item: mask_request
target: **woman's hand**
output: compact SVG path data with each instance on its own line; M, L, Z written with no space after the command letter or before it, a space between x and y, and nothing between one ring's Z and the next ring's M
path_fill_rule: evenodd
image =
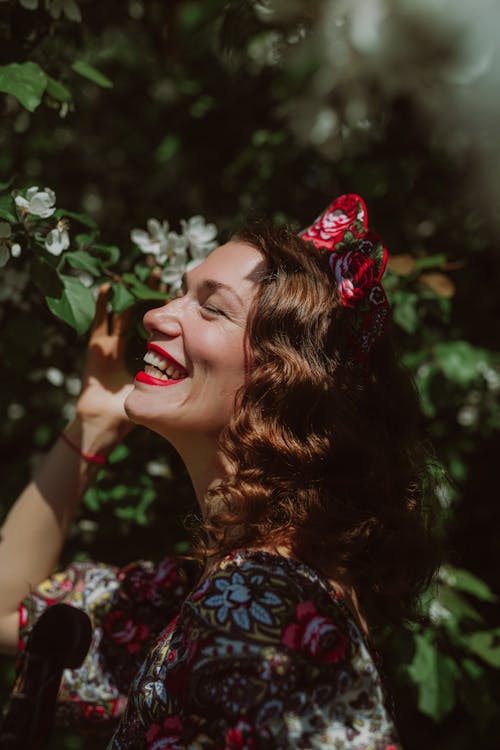
M100 290L96 307L96 314L88 344L87 359L82 379L82 389L76 405L76 417L90 434L90 441L94 445L102 441L101 451L108 449L123 438L134 426L129 420L124 409L124 401L133 387L133 378L126 368L124 357L126 338L126 328L130 318L130 313L113 314L108 322L107 303L107 293L110 285L103 285Z

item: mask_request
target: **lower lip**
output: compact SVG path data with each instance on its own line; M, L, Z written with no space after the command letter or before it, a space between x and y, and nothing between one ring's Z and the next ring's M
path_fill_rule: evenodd
M148 374L144 371L141 371L136 374L135 380L139 382L144 383L149 385L165 387L166 386L170 386L181 382L186 378L182 378L177 380L167 380L156 378Z

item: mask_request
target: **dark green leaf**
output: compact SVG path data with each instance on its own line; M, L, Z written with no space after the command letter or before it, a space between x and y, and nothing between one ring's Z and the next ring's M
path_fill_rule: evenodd
M57 297L48 296L46 300L48 306L52 313L71 326L80 334L84 334L91 326L95 312L95 301L91 290L83 286L78 279L68 276L60 276L63 285L63 289L61 295Z
M474 596L480 600L494 602L497 598L486 583L467 570L450 566L447 566L444 572L443 579L451 586Z
M18 221L15 214L15 204L13 199L10 194L0 196L0 218L7 220L11 223L15 223Z
M122 284L114 284L112 288L111 304L114 312L121 313L132 306L136 301L136 297Z
M40 256L34 256L31 262L31 274L36 283L44 295L48 297L59 297L63 291L63 283L59 274L52 264Z
M441 653L437 648L431 631L427 630L422 633L417 633L415 639L416 648L413 660L408 669L408 674L417 687L418 693L418 705L421 712L438 722L451 712L455 704L455 682L460 673L454 660L450 657Z
M439 601L445 608L451 612L455 620L470 620L476 622L482 622L482 617L478 611L468 603L464 597L457 592L447 586L442 586L439 591L438 598Z
M68 102L72 101L72 93L65 85L49 76L47 76L47 84L46 91L52 98L62 102Z
M130 451L128 447L124 443L120 443L120 444L116 446L108 458L108 463L112 465L120 462L124 460L129 457Z
M136 297L136 298L144 300L160 300L164 301L167 299L167 295L163 292L152 289L147 285L141 282L131 273L124 273L122 276L123 280L129 285L131 290Z
M116 246L97 244L93 244L92 250L97 252L99 255L103 256L102 259L103 264L107 267L112 266L116 263L120 257L120 249Z
M429 256L415 259L415 270L421 271L425 269L433 268L442 266L447 260L446 256L443 254L433 256Z
M102 265L100 260L94 257L87 252L80 250L81 251L70 252L66 252L64 256L65 261L73 268L86 271L92 275L97 277L102 274Z
M170 134L165 136L156 151L157 160L162 163L166 163L179 151L180 145L180 138L176 135Z
M78 213L64 209L57 209L54 214L55 219L59 219L63 217L67 217L73 219L90 228L97 231L98 227L95 221L91 218L84 214Z
M45 74L38 64L30 61L22 63L11 63L0 67L0 91L10 94L16 97L22 106L24 106L28 111L32 112L38 107L40 103L47 84L47 78Z
M13 175L8 181L4 182L0 182L0 191L5 190L6 190L11 186L14 181L15 177Z
M134 267L134 274L140 282L145 282L148 280L151 275L151 267L140 263L137 263Z
M500 628L488 631L479 631L465 637L465 641L470 649L488 664L496 669L500 668Z
M435 347L435 359L441 370L448 380L462 386L467 386L477 379L479 374L478 367L480 363L488 361L486 356L484 350L476 348L467 342L461 340L457 341L446 341L438 343Z
M416 293L397 290L391 294L391 300L393 308L393 316L395 323L408 333L410 334L415 332L419 323L419 318L417 308L418 297Z
M87 62L81 60L77 60L71 64L72 70L80 75L104 88L113 88L113 82L106 76Z

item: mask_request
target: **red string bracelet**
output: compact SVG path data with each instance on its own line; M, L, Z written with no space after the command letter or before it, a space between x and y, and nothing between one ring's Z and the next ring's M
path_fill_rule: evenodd
M106 458L102 456L98 455L87 454L81 450L61 431L60 436L67 445L81 457L87 461L95 463L102 465L106 463Z

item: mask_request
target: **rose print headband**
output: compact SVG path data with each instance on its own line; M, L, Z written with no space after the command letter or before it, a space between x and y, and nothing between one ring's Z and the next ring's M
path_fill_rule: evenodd
M355 194L346 194L335 199L310 227L302 231L299 235L306 241L310 241L317 247L329 253L329 263L339 289L341 305L355 309L357 314L352 316L352 336L355 360L359 362L366 361L373 344L384 332L389 319L390 307L381 280L387 261L387 250L381 238L368 227L368 218L366 206L362 198Z

